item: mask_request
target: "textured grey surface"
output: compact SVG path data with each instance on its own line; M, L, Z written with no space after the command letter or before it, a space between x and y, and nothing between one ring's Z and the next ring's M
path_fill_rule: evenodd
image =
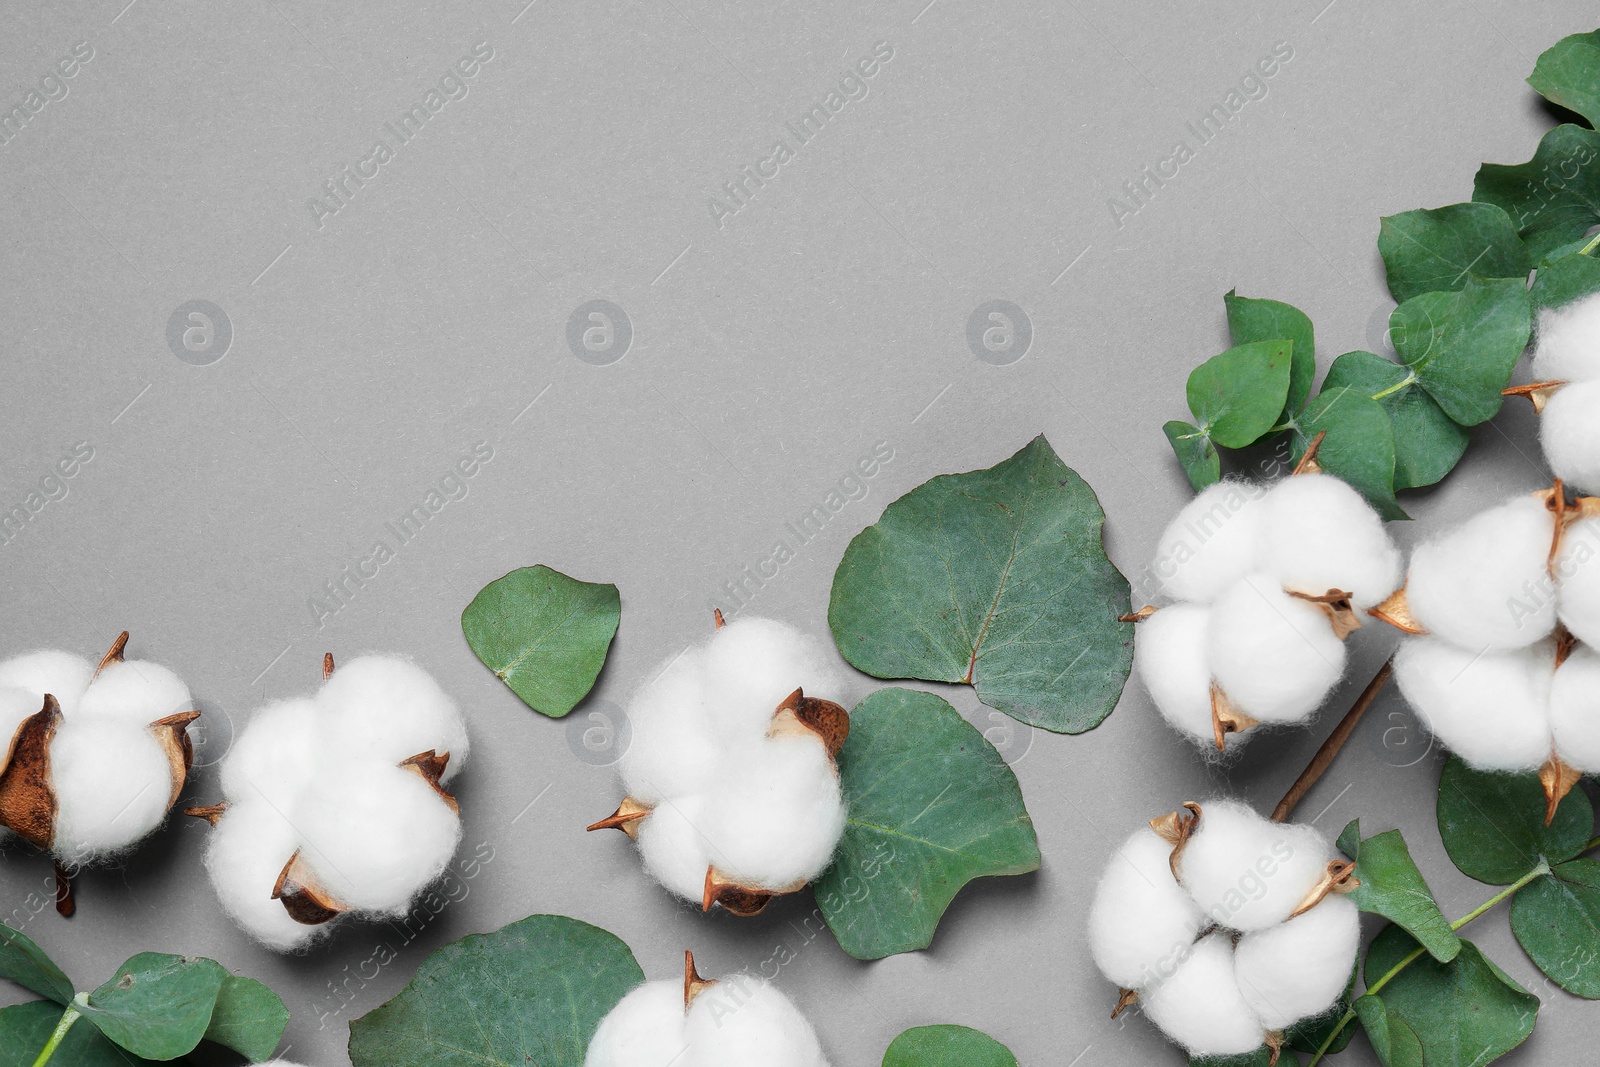
M1143 1021L1107 1021L1113 991L1092 972L1082 938L1083 908L1114 839L1183 799L1227 789L1270 807L1329 726L1257 743L1225 774L1162 728L1136 686L1105 726L1082 738L993 736L1012 751L1046 859L1039 875L972 887L950 910L932 950L863 965L803 933L801 900L749 922L689 912L648 882L622 838L582 833L618 796L611 771L575 756L567 725L533 716L476 661L460 636L459 612L482 583L534 561L621 586L625 621L594 699L621 703L658 661L699 636L745 566L753 567L881 441L894 457L763 585L745 584L750 607L824 634L829 579L846 542L890 500L935 474L992 465L1039 432L1101 493L1113 559L1136 575L1187 490L1158 427L1181 414L1187 369L1224 346L1223 291L1285 298L1313 315L1323 356L1376 345L1389 306L1373 244L1380 214L1466 200L1479 161L1522 162L1551 120L1522 80L1541 48L1596 23L1592 5L1234 0L745 4L699 0L310 4L106 2L8 6L0 15L0 105L9 110L83 40L94 54L1 150L0 328L5 366L0 507L22 503L64 453L87 441L94 456L0 551L0 652L52 644L95 655L125 626L137 652L183 671L207 710L209 761L256 705L314 686L322 651L412 653L468 708L477 745L462 786L467 844L494 856L419 936L355 925L309 956L282 959L251 944L221 916L199 863L206 827L182 819L119 867L82 878L78 918L31 914L47 868L14 848L0 862L4 908L86 984L142 948L209 954L276 987L293 1008L288 1054L310 1064L345 1064L346 1022L390 997L438 944L536 912L569 913L618 932L654 978L673 975L687 946L711 975L792 951L780 983L814 1020L836 1065L870 1065L903 1027L951 1020L991 1031L1031 1066L1181 1062ZM1390 695L1302 811L1332 833L1356 815L1372 830L1401 826L1452 914L1488 895L1449 867L1433 825L1437 759ZM1410 538L1494 493L1543 482L1531 416L1517 408L1477 431L1468 460L1439 492L1411 496ZM1227 126L1119 227L1108 205L1282 41L1294 54ZM1582 1055L1594 1010L1541 983L1497 913L1477 930L1492 957L1546 1000L1539 1029L1515 1063ZM600 367L568 351L568 317L591 299L625 308L633 338L622 359ZM1000 367L969 350L967 317L987 300L1013 301L1032 321L1026 356ZM387 129L480 43L493 53L407 142ZM220 361L200 331L170 347L169 318L195 299L221 307L233 334ZM882 41L893 58L840 91L838 112L804 145L788 129ZM721 224L708 203L782 139L793 155ZM395 554L320 619L309 601L382 542ZM323 186L372 157L378 139L396 147L335 214ZM448 502L403 546L386 527L437 488ZM1383 657L1385 638L1365 634L1342 705ZM469 481L446 482L458 456L483 441L494 455ZM988 730L987 712L958 692L957 705ZM188 792L216 798L214 766Z

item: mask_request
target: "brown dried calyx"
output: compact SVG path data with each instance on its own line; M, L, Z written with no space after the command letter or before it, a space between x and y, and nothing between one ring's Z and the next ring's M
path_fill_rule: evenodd
M686 949L685 954L684 979L684 1010L686 1015L695 1001L702 992L719 983L716 979L705 979L698 973L692 952Z
M1536 414L1542 414L1550 399L1570 382L1563 380L1550 380L1506 388L1502 391L1502 395L1507 397L1516 396L1526 397L1532 404Z
M1356 863L1346 860L1335 860L1329 862L1322 877L1289 915L1291 919L1306 913L1319 904L1330 894L1344 895L1352 892L1362 884L1354 875Z
M1149 825L1154 832L1173 846L1168 865L1175 880L1181 880L1181 857L1189 841L1198 830L1203 816L1202 805L1192 801L1185 801L1181 809L1150 820Z

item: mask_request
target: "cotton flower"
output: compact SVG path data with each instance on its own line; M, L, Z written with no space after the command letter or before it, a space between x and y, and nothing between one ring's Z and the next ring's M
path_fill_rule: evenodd
M465 725L455 703L424 670L400 656L365 656L333 670L329 656L325 685L313 696L275 702L256 712L220 767L225 803L189 811L214 823L205 863L225 911L253 937L280 952L306 946L343 914L403 917L423 890L443 874L460 840L459 807L445 786L464 765L469 748Z
M1556 476L1580 491L1600 494L1600 294L1590 294L1561 307L1542 309L1537 324L1532 368L1537 381L1506 391L1528 396L1541 416L1540 436L1545 455Z
M760 911L772 896L798 890L825 870L842 835L846 813L834 758L849 728L844 708L811 694L841 694L844 682L819 645L785 624L759 619L741 619L717 628L706 643L673 658L627 707L632 741L618 764L627 796L615 815L589 828L619 827L637 842L647 870L670 891L707 909L715 902L741 915Z
M1332 1008L1345 988L1359 948L1358 909L1340 894L1355 888L1351 865L1338 859L1330 843L1310 827L1271 823L1241 803L1218 800L1192 804L1133 833L1117 851L1100 882L1090 911L1088 937L1092 957L1106 978L1123 990L1117 1011L1137 1002L1157 1028L1196 1057L1244 1055L1266 1044L1277 1047L1284 1029Z

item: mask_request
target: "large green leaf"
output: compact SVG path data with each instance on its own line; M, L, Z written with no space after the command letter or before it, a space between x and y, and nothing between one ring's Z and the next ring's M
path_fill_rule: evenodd
M426 959L409 985L390 1001L351 1023L349 1052L357 1067L581 1067L590 1041L602 1018L645 977L627 946L609 932L563 916L534 915L486 935L472 935L442 947Z
M1188 1058L1189 1067L1295 1067L1299 1062L1298 1057L1288 1048L1283 1049L1275 1058L1268 1046L1263 1045L1255 1051L1243 1054L1224 1056L1192 1056Z
M1592 126L1600 127L1600 30L1566 36L1540 55L1527 82L1549 101L1583 116Z
M1399 830L1391 830L1361 841L1358 821L1350 821L1338 839L1338 847L1357 864L1356 876L1360 884L1350 897L1362 911L1382 916L1409 932L1440 962L1449 962L1459 951L1461 942L1437 904L1429 887L1417 867Z
M1326 434L1318 453L1318 461L1327 472L1343 479L1360 492L1383 518L1390 520L1409 518L1394 498L1395 447L1393 426L1385 409L1367 393L1348 388L1325 389L1296 416L1292 442L1292 458L1297 464L1319 432Z
M1441 773L1437 804L1437 822L1444 846L1458 870L1479 881L1499 885L1510 884L1534 869L1543 857L1556 864L1572 858L1582 850L1594 825L1593 807L1581 788L1572 790L1562 801L1550 826L1545 826L1545 797L1536 773L1512 774L1476 771L1452 754Z
M1169 421L1163 426L1163 431L1192 486L1197 492L1220 480L1220 458L1214 443L1200 428L1183 421Z
M1395 453L1394 484L1395 490L1434 485L1452 470L1467 449L1469 432L1452 420L1420 385L1412 371L1371 352L1355 351L1337 357L1324 380L1324 391L1348 388L1375 398L1389 416L1392 427Z
M1104 514L1092 489L1058 458L1042 435L1006 461L986 470L936 477L888 505L879 521L852 539L835 574L829 609L829 624L840 651L853 666L873 676L973 684L981 701L1025 722L1057 732L1079 733L1097 726L1115 707L1132 665L1133 627L1116 619L1129 611L1129 584L1107 557L1102 538Z
M277 1047L289 1020L289 1013L280 997L268 987L253 979L230 976L223 980L204 1039L235 1050L252 1062L260 1062L269 1058Z
M850 816L833 863L814 885L823 916L846 952L859 959L874 959L929 946L941 916L962 887L977 877L1015 875L1037 870L1041 861L1036 835L1015 776L991 744L939 696L919 691L888 687L871 695L852 712L850 735L837 760Z
M1399 1013L1387 1007L1379 997L1366 994L1355 1001L1354 1008L1383 1067L1424 1067L1423 1048L1415 1032Z
M1573 301L1600 291L1600 259L1574 252L1548 262L1539 269L1531 289L1531 295L1535 308L1541 309L1561 307Z
M901 1033L886 1050L881 1067L1017 1067L1017 1061L1006 1047L980 1031L957 1025L934 1025L914 1028Z
M70 979L39 946L23 933L0 923L0 978L8 979L39 995L61 1005L67 1005L74 997L74 989Z
M1571 993L1590 999L1600 999L1600 860L1581 858L1556 865L1549 875L1542 876L1518 891L1511 905L1511 927L1520 944L1541 971Z
M1391 314L1391 333L1398 356L1451 419L1467 427L1482 423L1497 414L1503 401L1502 393L1528 342L1531 330L1531 308L1525 278L1484 280L1471 276L1458 292L1433 292L1410 298Z
M1289 385L1292 343L1286 340L1276 339L1242 344L1211 358L1192 371L1186 384L1189 408L1204 432L1222 447L1241 448L1255 443L1275 425L1284 409Z
M121 1048L150 1059L169 1060L193 1050L205 1035L227 972L216 962L206 958L142 952L125 961L113 977L90 994L86 1005L79 1007L85 1018Z
M1486 1064L1521 1043L1533 1030L1540 1002L1487 959L1472 942L1463 940L1459 954L1449 963L1439 963L1424 953L1395 975L1379 992L1386 1009L1399 1015L1416 1035L1426 1064L1453 1065ZM1369 988L1417 948L1417 943L1399 927L1389 925L1370 944L1364 967L1364 977ZM1396 1046L1391 1026L1391 1055Z
M482 661L534 710L555 718L566 716L593 689L620 621L620 597L615 585L583 582L542 565L515 570L484 587L463 612L462 623L467 642Z
M64 1009L61 1005L41 1000L0 1009L0 1067L32 1067L61 1019ZM87 1021L79 1019L52 1055L51 1067L159 1067L156 1063L120 1049Z
M1287 338L1292 343L1290 379L1284 414L1299 410L1309 397L1316 371L1314 332L1311 320L1299 309L1287 303L1269 299L1239 297L1234 290L1223 296L1233 345Z
M1483 278L1515 278L1525 281L1534 264L1505 210L1493 204L1468 202L1435 209L1420 209L1382 218L1378 246L1386 269L1388 286L1395 300L1402 303L1424 293L1461 289L1472 276Z
M1506 211L1536 261L1553 249L1580 238L1588 228L1600 222L1600 132L1566 123L1547 131L1530 162L1516 165L1483 164L1474 181L1474 201L1492 203Z

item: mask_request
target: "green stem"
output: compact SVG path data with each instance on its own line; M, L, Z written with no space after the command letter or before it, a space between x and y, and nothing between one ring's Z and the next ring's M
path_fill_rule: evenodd
M1415 374L1411 373L1404 379L1372 396L1372 400L1381 400L1405 389L1416 383L1417 379Z
M1590 254L1598 247L1600 247L1600 234L1596 234L1580 251L1579 254L1584 255Z
M76 1021L81 1017L75 1004L67 1007L48 1041L38 1056L34 1061L32 1067L44 1067L50 1060Z
M1550 870L1548 862L1542 859L1538 865L1516 881L1464 916L1450 924L1452 931L1457 931L1479 918L1537 878L1548 874ZM1375 982L1365 988L1365 995L1376 995L1399 974L1424 954L1427 950L1420 946L1403 958ZM1358 1017L1352 1008L1346 1011L1330 1034L1319 1047L1307 1067L1313 1067L1324 1058L1332 1044L1348 1024ZM1589 844L1600 845L1600 836Z

